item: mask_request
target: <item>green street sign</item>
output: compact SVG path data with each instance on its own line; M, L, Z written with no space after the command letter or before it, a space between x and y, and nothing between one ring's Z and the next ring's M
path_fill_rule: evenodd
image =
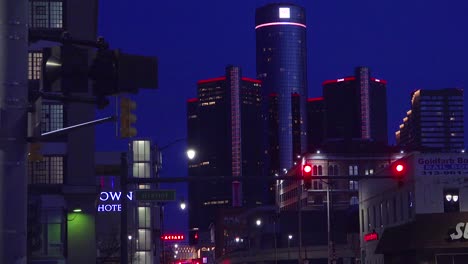
M175 190L136 190L135 193L135 197L137 201L175 201L176 199L176 194Z

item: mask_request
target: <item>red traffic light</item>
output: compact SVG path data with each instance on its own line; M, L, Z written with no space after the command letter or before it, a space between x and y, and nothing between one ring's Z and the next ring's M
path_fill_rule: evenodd
M392 171L393 175L399 178L400 178L406 174L407 170L407 164L401 161L397 161L392 164Z
M302 172L303 176L311 176L312 174L312 166L308 164L304 165L302 167Z

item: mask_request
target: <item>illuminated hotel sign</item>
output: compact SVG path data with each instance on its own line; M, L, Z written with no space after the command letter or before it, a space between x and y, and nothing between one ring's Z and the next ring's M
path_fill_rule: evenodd
M280 7L279 10L279 18L290 18L290 8L286 7Z
M364 241L366 242L378 240L378 233L374 232L366 234L364 236Z
M112 212L121 211L121 205L120 201L122 196L122 192L101 192L99 196L99 203L97 206L97 211L100 212ZM133 192L129 192L126 196L128 200L133 200Z
M461 222L457 224L455 228L455 233L450 234L450 238L453 242L453 240L467 239L468 241L468 223L462 222Z

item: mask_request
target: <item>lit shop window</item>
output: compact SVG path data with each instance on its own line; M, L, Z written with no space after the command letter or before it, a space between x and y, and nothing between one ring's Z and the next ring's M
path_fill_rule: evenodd
M28 80L39 80L41 77L41 69L42 59L43 55L42 52L32 51L31 50L28 54Z

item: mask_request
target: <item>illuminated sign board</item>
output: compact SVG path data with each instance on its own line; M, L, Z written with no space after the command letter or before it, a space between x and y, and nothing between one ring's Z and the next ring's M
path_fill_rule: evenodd
M177 241L184 240L186 236L178 234L180 235L165 235L161 236L161 239L167 241Z
M120 192L101 192L99 196L99 203L97 206L97 211L100 212L119 212L122 210L120 201L122 197L122 193ZM133 192L127 192L129 193L125 196L129 201L133 200Z
M364 239L366 242L378 240L378 233L374 232L370 233L364 235Z
M450 238L453 242L454 240L467 239L468 241L468 223L462 222L461 222L457 224L455 228L455 233L450 234Z
M286 7L280 7L279 10L279 18L290 18L290 8Z

